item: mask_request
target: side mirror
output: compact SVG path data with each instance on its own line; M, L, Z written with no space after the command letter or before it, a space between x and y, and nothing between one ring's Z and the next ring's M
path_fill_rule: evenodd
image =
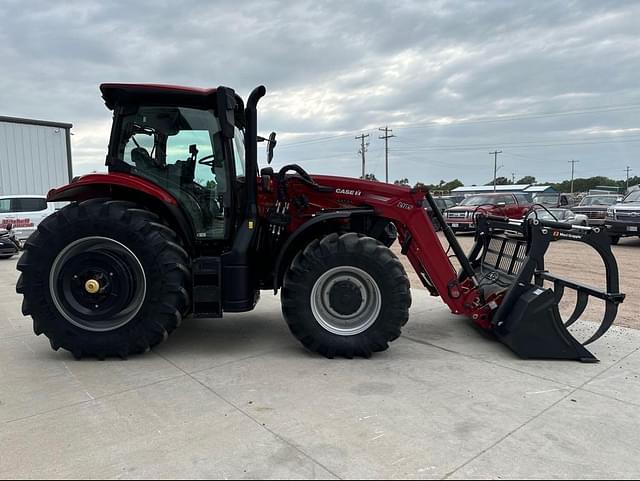
M12 231L13 229L13 225L12 223L8 223L7 225L6 223L5 229L8 231Z
M235 116L236 102L235 91L230 88L221 86L216 89L216 103L218 119L219 120L222 134L225 138L234 138L235 122Z
M267 160L268 164L271 164L274 154L274 150L277 144L276 136L276 132L272 132L269 136L268 140L267 149Z

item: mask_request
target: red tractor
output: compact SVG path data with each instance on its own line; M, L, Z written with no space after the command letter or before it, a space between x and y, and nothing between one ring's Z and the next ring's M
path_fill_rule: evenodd
M389 247L397 241L431 295L440 296L453 313L467 315L524 357L596 360L593 355L569 333L556 307L566 287L578 291L578 304L567 324L575 322L583 312L589 295L606 301L606 317L590 342L601 336L612 323L624 295L619 293L617 268L605 231L534 220L519 221L478 213L476 244L467 258L430 195L405 187L331 176L311 176L299 165L289 165L276 172L269 166L258 172L257 141L267 141L270 161L276 136L265 139L257 136L257 103L265 93L264 87L255 88L245 104L231 88L198 89L157 85L105 84L100 87L107 106L114 113L106 163L110 172L83 176L49 193L48 202L69 201L69 205L44 220L27 242L17 268L21 272L16 291L24 295L23 312L33 318L35 334L46 334L54 349L65 348L76 356L122 357L146 351L165 339L188 316L215 318L226 312L248 312L256 306L261 290L280 291L283 314L292 332L307 348L328 357L370 356L398 337L409 316L411 294L405 269ZM551 239L559 238L589 243L600 253L607 267L607 290L602 291L554 276L544 269L543 257ZM462 270L455 270L424 209L430 205ZM517 237L502 235L505 230L521 234Z

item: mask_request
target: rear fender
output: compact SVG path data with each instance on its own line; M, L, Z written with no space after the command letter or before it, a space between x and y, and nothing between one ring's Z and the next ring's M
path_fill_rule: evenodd
M46 198L48 202L74 201L78 202L95 198L110 198L116 200L127 200L140 204L161 217L173 229L188 248L192 250L195 237L191 224L175 198L171 193L149 181L124 173L109 173L107 174L91 174L74 179L71 183L59 188L50 190Z

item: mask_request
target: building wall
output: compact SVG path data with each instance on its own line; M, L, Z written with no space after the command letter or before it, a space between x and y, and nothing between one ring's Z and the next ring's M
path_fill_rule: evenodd
M0 195L23 194L46 194L51 188L63 185L70 181L70 170L71 160L68 136L71 125L65 124L56 125L44 122L37 124L27 120L19 119L13 120L6 118L0 118Z

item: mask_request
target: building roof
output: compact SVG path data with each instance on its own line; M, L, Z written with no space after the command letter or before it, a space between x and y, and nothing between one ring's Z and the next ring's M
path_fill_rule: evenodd
M508 184L506 185L497 185L495 190L498 192L521 192L532 193L539 192L554 191L553 187L546 185L516 184ZM469 186L457 187L450 192L461 193L480 193L493 192L494 190L493 185L487 185L483 186Z
M14 117L0 116L0 122L19 124L34 125L41 126L54 127L64 129L72 129L72 124L68 123L56 122L24 118Z
M531 185L524 190L527 192L545 192L549 190L555 191L552 186L546 185Z
M494 189L493 184L488 186L468 186L458 187L452 190L452 192L484 192L493 191ZM495 190L499 192L503 192L505 191L509 192L516 191L523 191L531 185L529 184L510 184L508 185L497 185Z

